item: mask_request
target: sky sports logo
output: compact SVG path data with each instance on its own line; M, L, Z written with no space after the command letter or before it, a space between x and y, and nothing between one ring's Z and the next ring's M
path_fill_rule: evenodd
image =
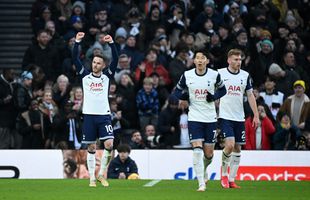
M237 175L236 180L269 181L301 181L310 180L310 167L294 166L240 166ZM194 173L193 167L189 167L187 172L179 172L174 175L174 179L192 180L197 178ZM214 172L209 173L209 180L217 180L220 176L219 172Z
M241 166L239 169L238 174L236 178L238 180L256 180L275 181L299 181L310 180L310 167L294 166Z

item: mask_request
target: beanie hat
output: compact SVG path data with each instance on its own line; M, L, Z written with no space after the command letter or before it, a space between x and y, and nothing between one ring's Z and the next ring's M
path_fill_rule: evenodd
M85 14L85 3L81 1L78 1L74 2L72 6L72 11L76 6L77 8L77 6L81 8L83 14Z
M127 37L127 31L124 29L126 28L120 27L116 30L115 34L115 38L122 37L126 39Z
M32 80L30 79L33 79L33 76L31 72L29 71L24 71L23 73L22 71L21 78L23 80L28 79Z
M272 50L273 50L274 46L272 42L268 39L265 39L261 41L261 45L264 44L265 44L269 45Z
M305 82L302 80L298 80L294 82L293 87L297 86L298 85L302 86L304 89L305 91L306 89Z
M272 63L269 68L269 74L271 75L275 75L282 71L283 71L281 67L276 63Z
M97 49L98 49L102 52L103 52L103 48L101 44L97 41L96 41L92 47L92 50Z
M204 5L204 6L208 6L214 9L215 8L215 4L214 0L205 0Z

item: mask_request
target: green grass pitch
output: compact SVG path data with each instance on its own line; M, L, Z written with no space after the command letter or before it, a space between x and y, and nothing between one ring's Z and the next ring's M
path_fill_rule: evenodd
M47 180L29 179L0 179L0 199L4 200L86 200L90 199L97 200L103 199L110 200L197 200L201 199L212 200L244 200L281 200L285 199L290 200L310 200L310 181L304 182L287 182L249 181L237 182L243 188L239 189L222 189L219 181L209 181L206 192L196 192L197 186L197 181L179 180L163 180L151 187L145 187L143 186L151 180L109 180L110 187L106 188L102 187L98 182L96 188L88 188L88 180L66 179Z

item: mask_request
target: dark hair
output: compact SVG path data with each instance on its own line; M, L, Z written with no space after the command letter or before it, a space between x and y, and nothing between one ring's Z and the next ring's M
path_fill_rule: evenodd
M125 153L123 152L127 153L130 153L131 149L129 145L127 144L120 144L119 146L118 144L117 150L119 153L121 152Z

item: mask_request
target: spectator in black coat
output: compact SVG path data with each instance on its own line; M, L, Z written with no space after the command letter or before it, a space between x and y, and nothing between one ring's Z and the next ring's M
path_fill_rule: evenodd
M21 83L16 84L14 93L14 97L15 105L18 110L19 114L20 113L27 111L30 105L32 94L31 89L33 76L31 72L27 71L24 71L21 75Z
M135 177L138 178L138 168L134 160L132 160L129 156L131 150L129 145L125 144L122 144L118 146L117 151L118 149L118 154L110 163L108 169L108 178L115 179L130 179L136 175Z
M12 132L15 126L15 118L16 116L14 112L13 91L12 83L14 79L14 73L13 69L5 69L1 75L0 78L0 149L8 149L10 146L12 134Z
M180 116L181 112L179 111L178 110L178 100L175 96L170 96L169 99L169 103L168 107L161 112L159 116L158 127L159 133L162 135L164 144L166 148L172 148L174 144L175 145L179 144L180 142L180 128L179 124L180 120Z
M42 68L42 69L46 76L47 80L54 81L55 81L59 74L60 76L61 67L60 63L59 54L56 48L50 45L51 36L50 35L47 31L43 30L38 32L37 37L37 43L33 45L30 46L25 52L22 64L22 68L24 69L30 64L35 64Z

